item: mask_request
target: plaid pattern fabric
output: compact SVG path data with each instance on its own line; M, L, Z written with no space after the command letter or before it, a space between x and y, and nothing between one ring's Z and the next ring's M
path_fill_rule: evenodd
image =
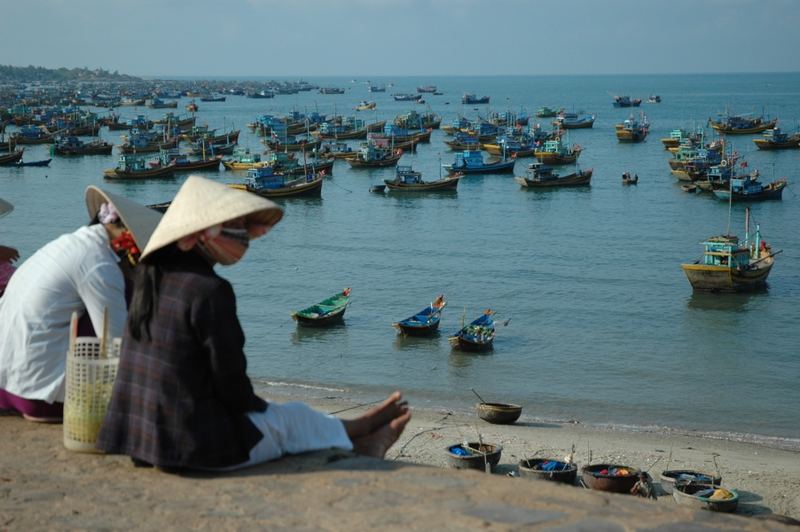
M126 330L113 396L98 441L98 448L108 453L127 455L154 465L168 467L223 467L245 462L252 447L263 437L245 414L250 411L264 411L266 403L255 395L246 371L246 359L243 351L244 335L236 314L235 296L231 285L215 273L210 265L194 253L181 254L181 259L167 268L163 275L153 317L150 323L151 341L135 341Z

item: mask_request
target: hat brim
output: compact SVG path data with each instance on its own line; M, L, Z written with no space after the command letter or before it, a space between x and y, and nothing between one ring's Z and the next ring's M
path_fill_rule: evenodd
M89 186L86 190L86 204L90 220L96 217L101 207L105 203L113 204L122 222L133 237L140 250L145 248L162 217L161 213L121 196L103 190L95 186Z
M188 177L176 195L157 227L141 256L142 260L158 250L200 231L244 216L248 224L258 224L266 226L274 226L283 218L283 210L274 202L250 192L233 188L199 176L194 175Z
M6 201L1 198L0 199L0 218L10 213L14 210L14 205L9 202Z

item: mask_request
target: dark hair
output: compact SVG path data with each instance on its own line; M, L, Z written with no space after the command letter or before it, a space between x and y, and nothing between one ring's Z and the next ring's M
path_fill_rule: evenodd
M155 252L137 265L135 269L133 293L128 311L128 328L131 335L136 341L151 340L150 323L153 317L165 266L177 257L176 253L181 253L175 244L165 247Z

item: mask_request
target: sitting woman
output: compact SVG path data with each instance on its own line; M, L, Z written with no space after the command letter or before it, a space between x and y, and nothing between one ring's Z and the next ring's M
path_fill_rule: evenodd
M102 331L104 312L108 310L110 336L122 336L127 313L126 307L124 273L131 273L141 248L145 245L162 215L137 203L90 186L86 192L86 202L91 223L72 233L63 235L39 249L14 272L0 301L0 409L16 411L31 421L60 422L63 416L64 386L70 320L73 313L88 314L95 331Z
M302 403L268 404L255 394L247 374L243 332L237 317L235 296L231 285L213 271L214 264L233 265L243 257L252 239L263 235L282 218L282 209L267 199L192 175L182 186L143 253L136 279L114 391L98 440L98 448L108 453L130 455L136 465L213 470L230 470L276 459L284 455L331 448L351 450L380 458L397 439L412 415L397 391L381 404L355 420L342 420L314 410Z

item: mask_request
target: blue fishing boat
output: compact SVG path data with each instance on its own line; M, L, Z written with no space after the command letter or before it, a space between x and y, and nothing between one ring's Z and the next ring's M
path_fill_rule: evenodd
M553 122L554 125L564 129L577 129L592 128L595 120L595 115L579 112L581 113L562 112Z
M753 139L753 141L759 149L766 150L791 149L796 149L800 148L800 131L790 135L783 132L778 126L765 131L760 138Z
M412 316L393 324L394 327L401 333L407 335L420 336L431 335L437 332L439 327L441 314L446 305L445 299L443 295L439 295L431 304Z
M641 103L641 99L632 99L628 96L624 95L618 95L613 97L613 107L638 107Z
M753 116L749 114L734 115L726 113L718 115L716 120L709 119L708 123L714 129L721 133L728 134L745 134L760 133L768 129L774 128L777 124L777 119L767 119L763 116Z
M249 169L245 183L229 185L230 187L248 191L269 198L281 198L301 196L320 196L324 177L321 173L304 175L296 178L285 174L276 173L271 166Z
M768 184L764 184L758 180L758 172L756 171L742 177L732 177L729 181L729 188L715 188L713 192L716 198L725 201L739 202L744 201L781 200L783 190L787 185L787 181L785 177Z
M395 101L418 101L422 99L422 94L398 93L393 95Z
M469 174L502 173L513 172L515 162L515 158L493 158L486 160L483 159L483 153L479 150L465 150L456 154L453 164L443 166L451 175L456 173Z
M485 351L493 349L493 342L495 334L495 326L492 318L493 312L491 309L487 309L481 316L471 322L470 324L463 327L456 333L448 338L452 347L466 351Z

